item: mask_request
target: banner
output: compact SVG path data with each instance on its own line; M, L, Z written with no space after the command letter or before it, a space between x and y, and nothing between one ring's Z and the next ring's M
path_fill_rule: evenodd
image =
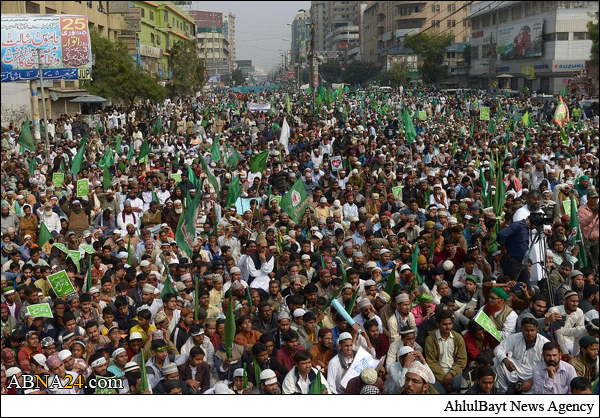
M28 313L34 318L53 318L53 314L50 305L47 303L40 303L38 304L28 305L27 308Z
M497 50L498 55L501 60L507 60L523 58L537 57L542 56L542 36L544 20L537 20L523 24L512 24L501 26L498 31Z
M55 293L56 293L58 297L66 296L76 292L65 270L51 275L47 279Z
M271 104L269 103L261 103L247 102L247 107L248 111L253 111L266 112L270 110L271 108Z
M82 180L77 180L77 197L86 197L89 193L89 182L86 178Z
M41 55L43 70L43 77L47 79L90 79L92 62L90 37L88 27L88 20L87 16L63 15L30 15L2 14L1 19L2 30L1 39L2 44L1 49L1 82L39 79L38 55L37 48L41 48Z
M257 198L243 198L239 197L235 202L236 210L238 214L243 214L246 210L251 209L250 201L255 200L260 200Z
M181 182L181 174L179 173L172 173L171 176L171 178L175 179L175 185L176 185Z
M480 120L490 120L490 108L488 107L484 107L480 108Z
M425 120L427 119L427 115L426 111L423 110L418 112L418 116L420 120Z
M62 187L63 185L65 176L64 173L54 173L52 178L53 186L56 187Z
M339 171L343 169L343 165L342 158L341 156L334 156L330 158L330 160L331 166L333 171Z
M500 342L502 341L502 338L494 323L492 321L482 309L476 316L474 320L496 339Z

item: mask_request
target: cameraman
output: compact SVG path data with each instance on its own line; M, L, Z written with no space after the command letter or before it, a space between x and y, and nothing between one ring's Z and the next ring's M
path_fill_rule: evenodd
M594 189L590 189L587 194L587 200L586 204L579 207L577 214L580 224L582 239L587 242L591 264L595 266L598 260L599 252L599 230L598 226L599 200L598 192Z
M501 248L501 254L500 265L505 275L518 282L529 283L529 272L527 266L523 266L522 261L525 254L529 248L529 234L528 219L514 222L508 227L500 230L497 236L497 241Z
M540 214L543 219L546 216L541 208L542 195L538 190L534 190L528 193L526 205L516 211L513 218L513 223L517 223L526 219L529 219L527 227L531 229L531 233L528 237L528 243L527 248L531 248L529 257L532 263L531 274L531 283L524 280L517 280L517 278L511 276L511 279L524 282L529 284L529 288L533 285L535 285L546 276L543 269L546 265L546 261L542 252L542 248L546 253L547 245L547 237L552 236L551 221L549 225L543 224L543 234L539 235L541 225L537 224L543 220L538 217L534 225L531 225L531 214ZM524 251L518 261L520 264L525 253ZM509 273L503 266L503 271L507 274ZM511 243L511 246L516 244ZM529 277L529 272L526 276Z

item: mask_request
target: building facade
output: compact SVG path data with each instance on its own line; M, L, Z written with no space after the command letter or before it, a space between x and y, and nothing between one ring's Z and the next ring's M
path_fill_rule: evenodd
M237 56L236 49L236 15L229 12L225 12L227 13L223 13L223 31L229 43L229 63L230 69L232 72L236 68L235 64Z
M546 1L542 2L522 1L505 1L499 2L483 1L472 5L472 13L469 18L472 23L471 42L471 82L482 88L506 88L522 91L526 87L533 91L538 91L551 94L561 91L573 74L584 70L586 61L590 59L590 52L592 44L587 28L587 22L591 19L589 14L598 12L598 2L586 1Z
M219 82L222 75L227 75L231 74L232 68L230 60L230 45L228 39L228 35L224 34L223 19L223 13L219 12L214 12L195 10L190 12L196 24L196 37L198 44L200 57L204 59L206 63L206 71L209 75L208 83L214 83Z

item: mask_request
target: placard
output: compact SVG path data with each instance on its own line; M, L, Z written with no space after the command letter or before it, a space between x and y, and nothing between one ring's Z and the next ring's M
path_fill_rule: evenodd
M500 342L503 340L500 334L495 325L485 312L482 309L475 318L475 322L482 326L489 333Z
M480 110L480 119L483 120L490 120L490 108L488 107L481 107Z
M395 199L400 199L400 195L402 190L404 186L397 186L392 188L392 192L394 195Z
M81 180L77 180L77 197L86 197L89 193L89 182L86 178Z
M34 318L53 318L53 314L50 305L47 303L40 303L38 304L28 305L27 308L28 313Z
M427 112L423 110L418 112L418 116L420 120L426 120L427 118Z
M54 173L52 178L53 186L56 187L62 187L63 185L65 176L64 173Z
M66 296L76 292L65 270L56 273L51 275L47 278L52 288L58 297Z
M330 161L331 165L333 171L339 171L343 169L343 165L342 158L341 156L332 156L334 157L330 157Z

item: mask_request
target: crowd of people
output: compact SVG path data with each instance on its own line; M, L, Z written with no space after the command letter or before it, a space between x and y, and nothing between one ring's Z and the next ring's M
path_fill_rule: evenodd
M244 95L230 91L169 99L159 104L142 103L130 109L109 106L93 115L67 115L43 122L41 136L33 150L24 148L22 120L2 129L1 277L2 394L93 394L101 378L121 379L117 394L598 394L598 107L582 107L582 97L552 97L526 92L516 97L471 91L447 94L433 88L387 92L340 89L312 91L273 90ZM25 375L46 375L80 385L24 388ZM49 136L50 150L44 148L44 134ZM61 271L69 279L58 284Z

